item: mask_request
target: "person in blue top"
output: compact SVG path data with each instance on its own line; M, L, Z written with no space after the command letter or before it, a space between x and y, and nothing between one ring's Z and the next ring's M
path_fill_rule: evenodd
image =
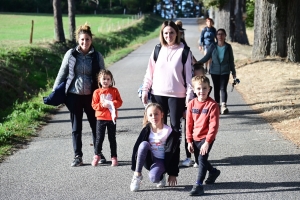
M234 80L236 77L236 73L234 61L233 51L231 45L225 42L226 35L226 31L223 29L217 29L217 42L210 45L205 56L197 62L204 63L211 59L212 59L212 63L210 68L210 72L213 83L214 89L214 98L217 103L221 106L221 114L228 114L229 112L227 105L227 96L228 98L227 90L227 86L229 81L230 71ZM220 105L220 90L222 99Z
M201 51L203 50L204 55L206 55L208 48L213 42L214 44L217 38L216 35L216 29L212 26L214 25L214 21L210 18L207 18L206 21L206 25L208 25L204 28L203 28L200 36L199 45L199 50ZM204 64L204 68L206 73L210 73L209 71L211 63L211 59L210 59L205 63Z

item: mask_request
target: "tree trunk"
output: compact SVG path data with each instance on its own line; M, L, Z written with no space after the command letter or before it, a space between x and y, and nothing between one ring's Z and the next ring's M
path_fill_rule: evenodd
M75 35L76 24L75 23L75 4L74 0L68 0L68 8L69 24L69 37L70 41L75 43L76 40Z
M62 15L61 6L61 0L53 0L53 7L54 19L55 33L56 41L61 43L65 42L65 37L63 27Z
M232 21L234 29L233 37L233 41L238 43L243 44L249 45L249 43L246 32L245 19L244 14L245 16L246 11L245 6L245 0L235 0L234 11L233 15L230 16L234 16L234 21Z
M287 22L287 60L293 62L300 62L300 20L299 22L300 14L299 10L300 6L300 1L298 0L290 0L287 8L288 13Z
M217 29L221 28L225 29L225 30L227 34L227 38L232 42L237 42L241 44L249 44L246 32L245 21L243 20L245 20L243 16L245 11L245 0L228 0L222 7L218 8L214 8L214 14L215 26Z
M300 62L300 56L298 52L300 51L300 23L299 21L300 13L298 10L300 5L300 1L294 0L290 0L284 2L280 0L263 0L255 2L255 9L254 32L254 43L252 53L252 59L261 59L267 56L275 57L273 56L287 57L287 60L294 62Z
M221 8L214 8L214 12L211 13L214 13L215 19L214 17L215 25L216 29L222 28L225 29L225 30L227 34L227 40L228 38L231 42L232 40L230 29L231 29L230 22L230 12L231 0L230 0Z

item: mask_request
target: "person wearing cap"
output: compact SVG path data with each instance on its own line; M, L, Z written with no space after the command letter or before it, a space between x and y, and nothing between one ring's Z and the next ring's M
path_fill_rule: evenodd
M180 41L186 46L188 46L185 40L185 35L184 30L186 29L182 28L182 24L183 25L181 20L177 20L176 22L175 20L175 23L177 26L179 30L179 34L178 32L180 39ZM193 55L192 58L192 64L196 63L197 61Z

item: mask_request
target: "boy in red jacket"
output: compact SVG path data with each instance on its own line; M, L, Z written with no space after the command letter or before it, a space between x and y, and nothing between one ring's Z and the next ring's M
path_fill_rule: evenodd
M211 184L215 182L216 178L220 175L220 171L213 167L208 161L208 156L214 142L216 135L218 131L219 123L219 106L213 99L208 96L210 89L210 83L208 78L204 76L195 76L192 80L192 84L194 92L197 96L197 98L195 98L188 103L187 109L186 124L187 128L186 133L186 137L188 144L188 150L195 155L196 162L198 162L199 168L198 175L196 183L193 187L189 194L192 196L198 196L204 194L203 186L203 182L205 178L207 170L210 174L205 182L207 184Z

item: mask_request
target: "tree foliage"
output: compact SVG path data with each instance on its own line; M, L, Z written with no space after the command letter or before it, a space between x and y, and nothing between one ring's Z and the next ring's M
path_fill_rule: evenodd
M119 14L123 13L124 6L128 7L127 8L127 14L136 14L140 8L145 13L152 12L154 6L157 2L157 0L74 0L76 7L76 13L81 14L93 14L96 9L97 14L102 13L114 13ZM52 13L53 11L52 4L53 0L1 0L0 7L0 12L25 12L36 13L34 12L43 13ZM68 14L68 0L61 0L61 9L63 14Z

